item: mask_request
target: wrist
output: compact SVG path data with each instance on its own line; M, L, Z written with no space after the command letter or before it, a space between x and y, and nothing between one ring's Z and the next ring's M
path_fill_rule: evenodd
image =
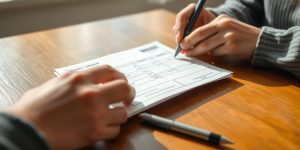
M252 46L253 45L251 49L251 53L249 61L250 60L252 60L254 56L255 51L257 48L259 41L259 39L261 35L262 29L255 27L253 27L252 32L253 32L252 39L253 37L253 41L252 44L253 42Z

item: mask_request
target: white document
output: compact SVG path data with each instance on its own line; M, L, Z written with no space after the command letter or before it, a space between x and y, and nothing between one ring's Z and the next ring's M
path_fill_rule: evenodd
M184 55L178 55L176 59L174 59L174 50L158 42L153 42L143 46L113 54L89 61L67 67L55 69L55 74L59 76L66 72L79 71L105 64L110 65L117 69L121 72L125 74L129 82L136 90L136 96L132 105L128 109L129 118L130 117L147 109L182 93L205 84L231 76L231 72L211 65L201 61L183 56Z

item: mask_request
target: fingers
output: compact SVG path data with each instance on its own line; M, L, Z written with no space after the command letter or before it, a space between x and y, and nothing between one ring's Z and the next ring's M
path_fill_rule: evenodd
M121 127L119 126L127 121L127 113L125 109L120 107L121 108L116 108L109 110L108 114L109 114L108 118L107 123L105 126L105 129L102 128L98 130L102 131L99 135L101 140L111 139L115 137L119 134Z
M224 38L223 39L224 34L223 32L219 32L202 41L194 47L193 48L188 50L185 54L189 56L195 56L199 55L212 51L216 48L225 43L226 42Z
M116 126L112 125L114 126L107 126L103 132L104 132L102 136L101 137L102 140L112 139L112 138L116 137L119 133L121 129L119 125L114 125Z
M104 65L97 67L87 70L84 72L83 72L86 76L86 77L90 82L95 83L105 83L114 80L121 79L127 82L127 80L124 74L123 74L112 67L108 65Z
M122 124L126 122L128 117L127 116L127 112L125 108L123 107L116 107L118 108L110 109L108 113L109 113L111 117L109 119L109 125L117 125Z
M219 31L217 27L214 23L210 23L205 25L201 27L200 27L195 30L183 40L180 44L181 48L184 49L189 49L191 47L195 47L196 45L197 44L206 39L217 33Z
M125 104L129 105L132 101L134 97L135 93L134 89L126 82L120 79L118 80L114 80L101 85L101 86L93 84L81 86L80 91L80 96L83 103L81 103L87 111L85 111L88 117L86 117L88 123L90 123L92 132L91 135L91 141L94 142L98 140L102 140L109 139L116 137L120 131L120 124L126 123L127 117L127 113L125 107L119 107L109 108L109 105L118 103L122 102Z
M104 100L107 105L115 103L122 102L126 105L130 105L135 96L135 92L134 88L129 85L128 83L123 80L115 80L113 81L112 81L102 85L99 89L99 93L98 99L103 100Z
M173 29L172 29L175 35L175 39L178 44L181 40L182 40L184 32L184 30L187 24L188 24L189 18L190 18L192 14L195 9L196 4L190 4L177 14L176 17L175 25L174 25Z

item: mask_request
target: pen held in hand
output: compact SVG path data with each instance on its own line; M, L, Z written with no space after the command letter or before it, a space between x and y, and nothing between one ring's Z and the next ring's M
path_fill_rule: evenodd
M205 5L206 0L199 0L191 17L184 31L184 33L183 38L184 38L190 34L191 33L194 26L202 10L204 5ZM182 50L179 43L177 43L176 50L174 57L175 58L180 52Z
M205 140L212 144L216 145L223 144L233 144L233 142L227 138L218 134L212 132L204 129L194 127L178 122L168 119L153 115L147 113L143 113L139 115L143 123L153 126L161 128L168 130L177 131L177 132L192 136L198 138Z

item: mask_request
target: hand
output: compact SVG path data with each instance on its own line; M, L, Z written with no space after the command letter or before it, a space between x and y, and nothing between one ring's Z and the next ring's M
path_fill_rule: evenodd
M111 104L121 102L128 106L133 100L135 93L134 89L128 85L127 81L124 75L109 66L102 66L100 67L81 72L69 73L57 78L51 80L38 87L27 92L23 96L18 102L7 110L8 112L32 122L45 136L50 146L54 149L60 150L73 149L78 149L91 144L99 140L109 139L117 136L120 130L120 125L127 120L127 114L124 107L120 107L112 109L108 107Z
M195 56L208 53L214 56L229 56L236 59L241 60L250 60L253 54L261 29L255 27L241 22L230 17L226 15L221 15L206 24L198 27L189 35L181 41L180 45L184 50L181 52L188 56ZM188 15L188 13L185 14Z

